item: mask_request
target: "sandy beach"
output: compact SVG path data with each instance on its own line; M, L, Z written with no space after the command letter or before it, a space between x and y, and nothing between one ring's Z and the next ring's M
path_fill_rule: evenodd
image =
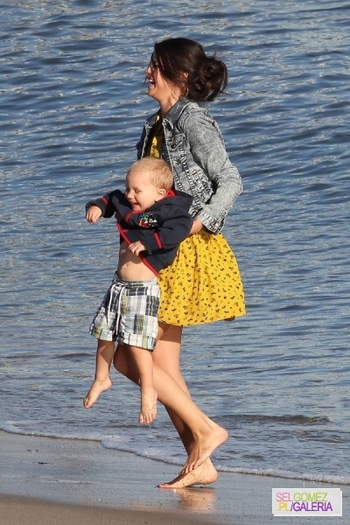
M0 432L1 473L0 478L0 525L85 525L115 523L129 525L147 524L162 525L209 523L243 525L264 525L280 519L273 516L271 506L271 489L277 487L328 486L324 484L307 484L294 480L241 474L221 473L217 482L209 486L174 490L157 489L157 482L171 480L176 474L179 467L147 459L130 454L106 449L98 442L25 436ZM350 487L343 486L343 517L322 517L322 524L338 522L348 523L350 514ZM284 518L283 523L315 523L315 518L293 518Z

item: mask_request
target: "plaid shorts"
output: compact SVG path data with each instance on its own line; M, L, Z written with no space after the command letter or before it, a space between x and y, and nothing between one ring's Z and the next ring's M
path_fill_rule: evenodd
M97 311L90 327L90 334L99 339L107 341L114 341L132 346L153 350L156 343L158 328L158 322L157 318L160 301L160 291L156 278L149 281L126 282L121 280L116 274L101 304Z

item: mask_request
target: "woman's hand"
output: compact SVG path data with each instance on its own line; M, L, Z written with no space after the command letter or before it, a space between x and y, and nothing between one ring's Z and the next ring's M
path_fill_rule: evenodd
M200 220L194 220L189 235L192 235L197 233L201 230L203 226Z

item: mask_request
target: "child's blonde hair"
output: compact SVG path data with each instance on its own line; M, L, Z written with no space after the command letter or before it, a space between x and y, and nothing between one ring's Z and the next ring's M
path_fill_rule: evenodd
M153 157L145 157L137 161L132 164L128 171L128 175L134 173L142 171L148 174L151 183L155 186L160 189L164 189L168 191L172 188L173 184L173 176L171 168L169 164L164 160L159 158Z

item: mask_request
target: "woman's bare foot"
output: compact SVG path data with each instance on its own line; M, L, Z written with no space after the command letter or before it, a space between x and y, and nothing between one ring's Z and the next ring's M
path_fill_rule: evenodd
M88 392L83 401L83 406L86 408L90 408L97 400L99 396L102 392L107 390L111 388L112 384L112 383L109 377L105 380L101 381L95 379L92 384Z
M186 474L181 473L173 480L169 482L161 483L157 486L160 488L171 489L179 489L189 487L193 485L204 485L213 483L217 480L218 474L209 457L205 462L195 469L190 472Z
M152 388L148 388L150 389L141 390L141 410L139 416L139 424L148 424L152 422L156 418L157 412L157 392Z
M192 471L204 463L204 461L210 457L214 450L224 443L228 438L228 434L226 430L222 427L215 424L215 427L207 434L196 439L196 441L182 470L180 474L186 474Z

